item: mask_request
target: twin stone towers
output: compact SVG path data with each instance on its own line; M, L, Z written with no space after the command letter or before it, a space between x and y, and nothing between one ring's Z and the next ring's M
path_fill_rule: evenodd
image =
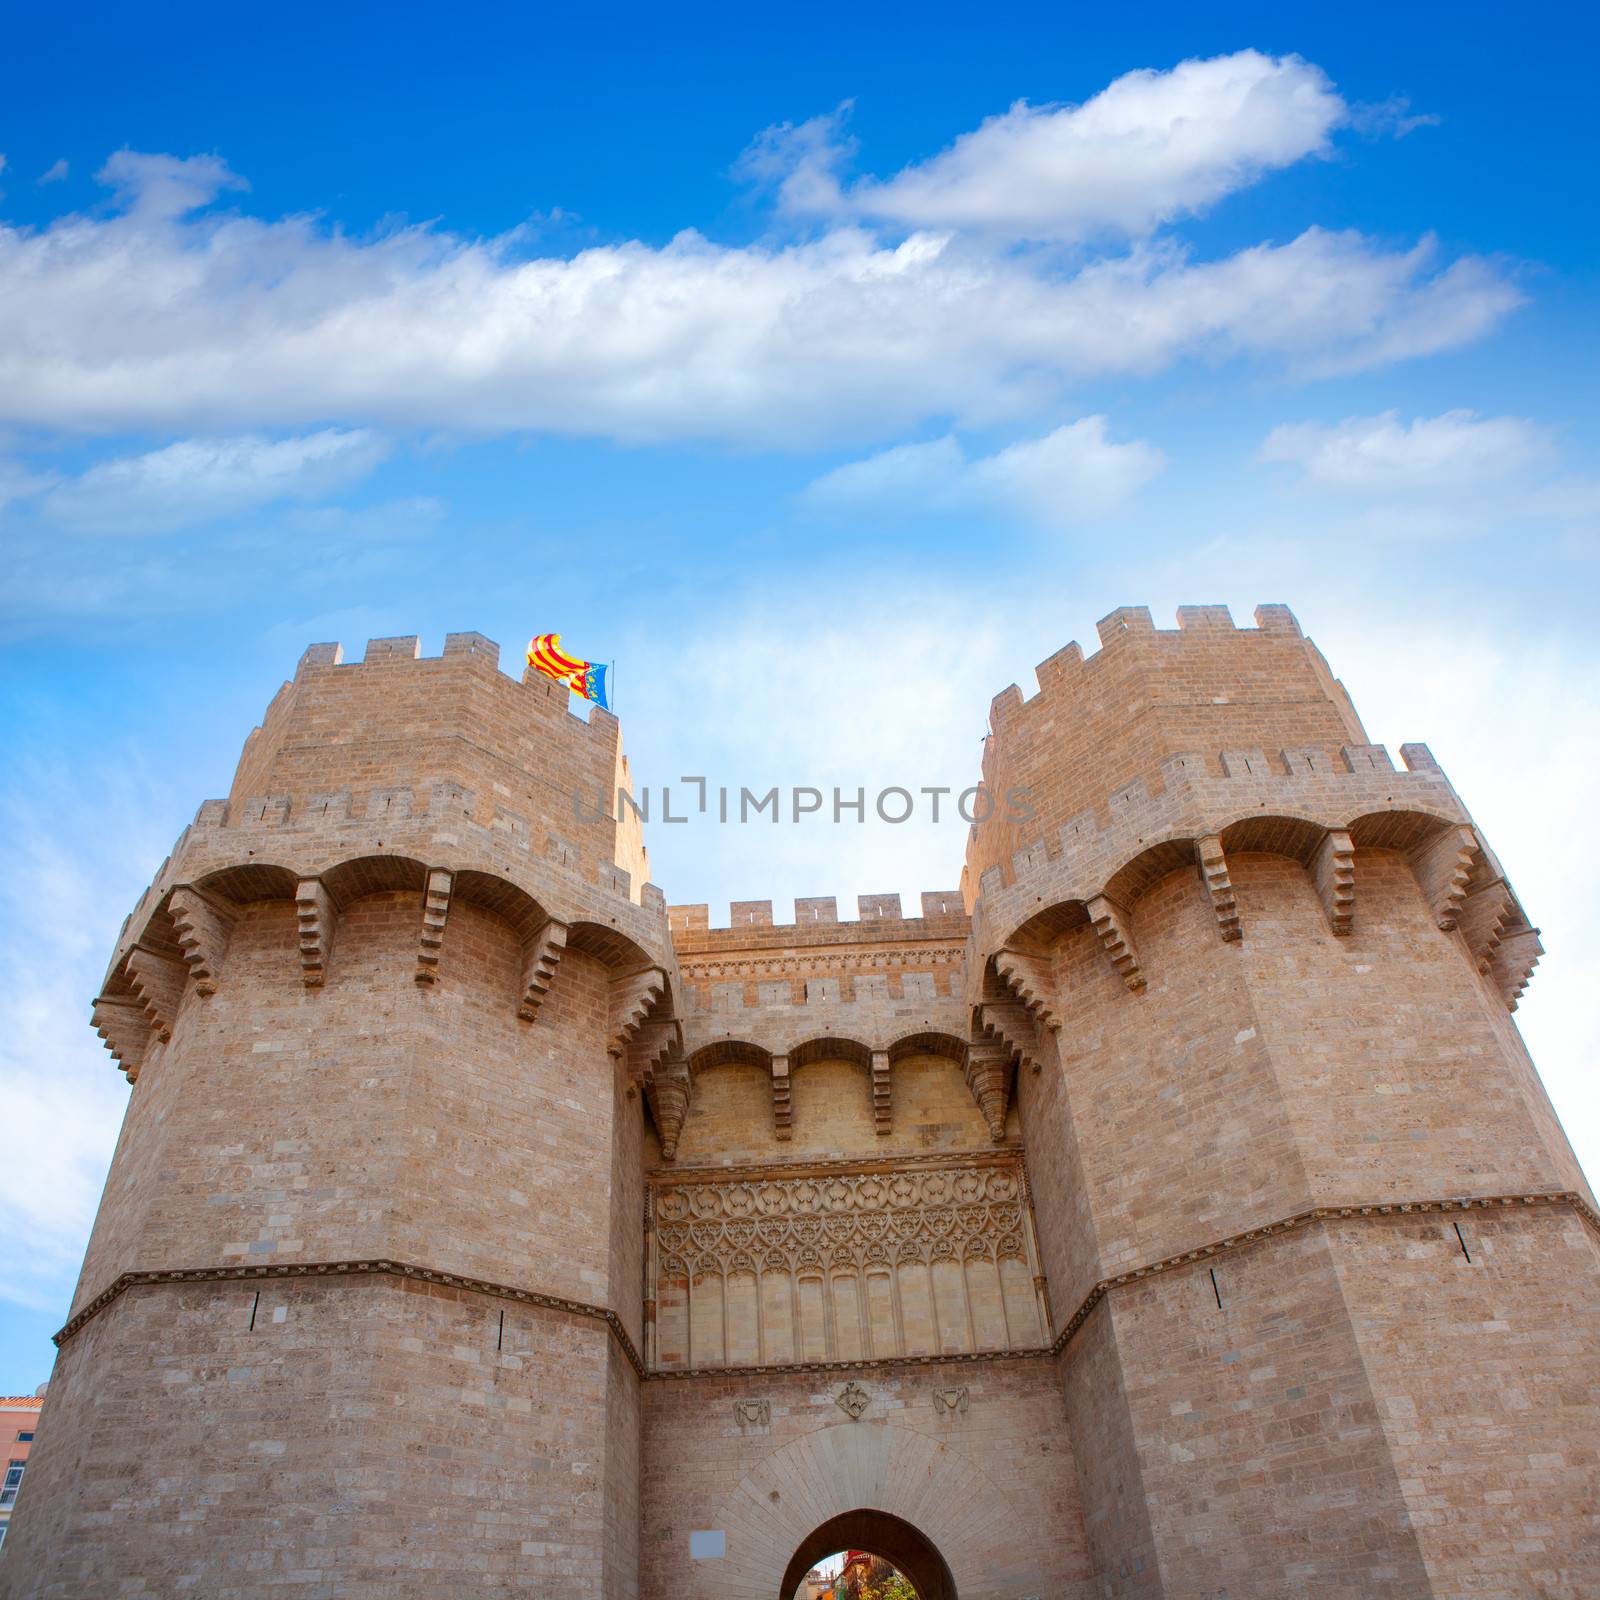
M572 800L632 788L614 717L571 715L564 687L501 673L495 644L463 633L423 660L414 639L374 640L359 664L314 645L246 744L230 798L205 802L121 931L93 1020L134 1088L0 1568L0 1594L787 1600L817 1557L853 1545L897 1561L928 1600L1087 1600L1092 1596L1573 1596L1600 1593L1600 1240L1594 1203L1511 1019L1540 945L1494 854L1423 745L1391 764L1286 608L1266 606L1241 630L1221 607L1184 608L1171 632L1134 607L1108 617L1091 657L1071 644L994 702L982 778L992 793L1025 788L1035 817L1021 826L999 810L972 828L960 890L863 898L854 920L817 898L776 924L769 901L735 904L729 928L650 885L639 816Z

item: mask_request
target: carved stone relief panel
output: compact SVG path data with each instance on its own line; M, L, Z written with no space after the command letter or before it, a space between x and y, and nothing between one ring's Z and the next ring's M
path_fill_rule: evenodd
M1040 1348L1048 1339L1038 1286L1038 1267L1020 1158L1009 1153L861 1166L774 1167L668 1175L652 1183L651 1283L658 1310L653 1365L673 1369L787 1365Z

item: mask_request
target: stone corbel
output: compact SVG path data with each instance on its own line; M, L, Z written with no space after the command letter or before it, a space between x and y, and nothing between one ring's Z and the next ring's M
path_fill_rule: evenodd
M1243 937L1237 902L1221 840L1216 834L1198 838L1195 843L1197 863L1217 920L1220 936L1225 941L1238 941Z
M650 967L612 979L609 991L607 1050L613 1056L622 1056L650 1010L665 991L667 979L665 972L658 968Z
M535 1019L553 980L566 946L568 929L565 923L550 919L525 944L517 1014L521 1019L531 1021Z
M655 1073L665 1063L682 1053L682 1025L674 1018L643 1023L627 1047L627 1068L629 1081L647 1089L651 1086Z
M1126 912L1106 896L1098 896L1087 903L1087 914L1113 967L1131 992L1138 992L1145 987L1146 981L1139 962Z
M1440 929L1449 932L1457 927L1472 875L1480 856L1479 844L1471 826L1455 825L1446 828L1439 834L1416 848L1411 856L1414 873Z
M319 878L307 878L297 884L295 898L298 927L299 952L303 982L307 988L324 985L338 922L337 906Z
M1334 830L1326 834L1315 852L1311 865L1312 882L1323 903L1333 935L1347 937L1353 930L1355 893L1354 846L1349 832Z
M692 1087L688 1064L683 1058L677 1057L664 1062L655 1069L648 1094L659 1136L663 1162L674 1162L678 1143L692 1095Z
M1521 996L1529 984L1534 969L1544 951L1537 929L1527 929L1507 935L1498 945L1491 964L1491 974L1508 1009L1515 1012Z
M153 1037L153 1031L145 1006L131 997L102 995L93 1002L91 1022L93 1026L131 1085L135 1083Z
M1041 1042L1030 1011L1021 1001L987 1001L977 1006L976 1023L979 1031L1002 1043L1031 1070L1037 1072L1043 1063Z
M187 970L180 959L136 944L128 953L125 966L126 980L135 997L145 1010L155 1037L164 1042L169 1040L187 978Z
M996 971L1029 1010L1041 1026L1058 1033L1063 1025L1057 1008L1054 977L1048 959L1033 953L1003 948L995 957Z
M184 886L174 890L168 901L168 911L172 918L179 946L198 994L206 998L214 993L235 921L235 912L231 905L192 886Z
M1504 880L1498 878L1465 896L1457 916L1457 927L1479 972L1489 974L1499 946L1516 919L1516 907Z
M439 960L442 950L453 885L453 875L442 868L429 871L423 898L422 925L420 930L415 981L430 986L437 981Z
M875 1130L878 1135L885 1136L892 1132L891 1064L887 1051L871 1051L871 1076L873 1115Z
M1012 1065L1014 1054L1009 1045L986 1040L969 1045L965 1074L968 1085L984 1117L992 1141L998 1143L1004 1141Z
M788 1057L784 1055L774 1055L771 1062L772 1096L774 1120L774 1137L780 1141L789 1141L792 1137L792 1116L791 1083Z

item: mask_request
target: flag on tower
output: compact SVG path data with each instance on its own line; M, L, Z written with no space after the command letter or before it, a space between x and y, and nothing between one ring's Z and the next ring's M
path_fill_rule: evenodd
M527 651L527 664L536 671L566 685L574 692L605 709L609 709L606 690L607 665L575 658L560 649L560 634L546 634L531 638Z

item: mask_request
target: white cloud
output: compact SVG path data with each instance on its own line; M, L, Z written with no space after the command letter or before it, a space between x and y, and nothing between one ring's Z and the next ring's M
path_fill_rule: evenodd
M387 442L371 432L330 430L275 441L255 435L182 440L150 452L100 462L75 479L46 490L39 502L46 515L60 524L87 532L161 532L248 512L280 500L316 500L369 474L387 453Z
M834 510L870 511L882 515L970 515L1058 528L1111 514L1163 468L1164 457L1157 448L1140 440L1120 444L1108 438L1105 417L1093 416L1068 424L1039 439L1019 442L986 457L969 459L955 438L898 447L836 469L811 483L804 495L811 504Z
M127 1098L127 1085L86 1020L86 1001L97 992L108 950L123 917L171 841L157 817L173 812L173 800L142 768L139 750L126 747L110 759L62 765L26 759L13 761L0 796L0 865L19 893L55 908L55 915L7 945L7 965L17 985L0 1050L0 1102L5 1108L9 1156L0 1166L0 1199L13 1245L0 1281L0 1298L65 1316ZM49 1373L25 1377L29 1388Z
M1352 416L1336 424L1282 424L1270 433L1259 451L1262 461L1297 465L1307 484L1319 490L1363 496L1423 495L1452 497L1507 478L1554 453L1545 431L1518 417L1484 418L1469 410L1460 409L1403 424L1393 409L1375 416Z
M1269 172L1327 151L1331 132L1347 119L1347 107L1320 69L1295 56L1271 57L1248 49L1225 57L1186 60L1170 71L1130 71L1083 104L1034 106L1019 101L929 160L909 166L887 181L866 179L843 191L835 174L848 150L838 142L838 116L767 130L743 164L747 173L780 180L780 200L793 211L879 217L907 227L976 230L1012 239L1066 240L1107 232L1138 236L1182 216L1197 213Z
M1354 234L1316 230L1203 263L1170 242L1071 266L1040 252L1014 254L948 235L917 233L893 246L854 226L786 246L721 247L690 231L658 249L635 242L529 259L523 234L474 241L422 226L357 240L306 216L270 222L200 209L231 177L213 157L184 162L122 154L107 166L129 209L108 217L68 216L42 230L0 227L0 422L73 429L296 428L327 422L488 431L538 430L639 441L706 439L779 447L886 439L936 419L973 427L1029 414L1076 382L1103 373L1155 373L1186 357L1268 359L1305 372L1345 371L1454 346L1493 327L1521 298L1496 267L1470 257L1443 266L1431 240L1397 253Z
M216 156L175 157L165 154L136 152L125 149L114 154L96 175L97 180L113 189L119 202L130 211L149 219L175 218L206 206L221 193L228 190L248 190L248 181L231 171L223 159Z
M58 158L36 181L38 187L66 180L69 174L69 164L65 158Z

